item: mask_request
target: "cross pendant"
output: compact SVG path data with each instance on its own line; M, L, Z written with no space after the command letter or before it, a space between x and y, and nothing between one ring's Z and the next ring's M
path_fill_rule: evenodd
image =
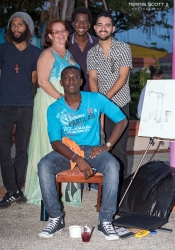
M15 69L16 73L18 73L19 69L18 65L17 63Z

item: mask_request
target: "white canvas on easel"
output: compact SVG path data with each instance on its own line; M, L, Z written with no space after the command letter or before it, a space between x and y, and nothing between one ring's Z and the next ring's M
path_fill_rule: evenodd
M163 79L165 80L148 80L147 82L144 99L143 106L140 123L139 129L138 136L148 137L152 137L168 139L175 139L175 80Z

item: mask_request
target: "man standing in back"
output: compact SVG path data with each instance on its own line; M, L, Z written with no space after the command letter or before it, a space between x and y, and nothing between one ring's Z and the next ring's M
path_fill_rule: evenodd
M90 11L86 7L82 6L74 10L72 14L72 24L75 31L75 32L71 37L70 45L69 50L73 56L75 60L80 66L82 70L82 75L83 81L82 90L86 91L90 91L88 76L87 71L87 67L86 60L88 51L94 46L98 43L98 38L92 36L87 32L90 28L92 20L92 16Z
M130 100L129 79L129 74L132 67L132 59L130 47L125 43L119 42L112 38L113 33L115 30L114 21L112 16L109 11L105 11L98 15L94 28L98 38L99 38L99 43L88 52L87 59L87 68L89 76L89 80L90 88L93 93L98 91L103 94L107 97L113 102L118 105L125 114L128 119L129 115L129 104ZM120 162L121 172L120 174L122 177L127 175L127 150L126 152L128 134L128 130L127 128L115 145L111 145L112 149L111 152L117 159ZM105 127L106 141L107 141L114 127L114 123L109 118L105 116Z
M34 46L29 42L34 32L34 23L30 16L24 12L15 12L10 18L7 27L7 32L6 37L8 42L0 44L0 67L1 71L0 84L0 163L3 183L7 191L7 192L0 202L0 209L7 208L11 205L12 202L26 202L26 200L21 189L24 183L24 179L27 161L27 149L29 138L32 119L33 109L32 84L36 83L36 63L41 51L40 49ZM16 123L15 143L16 149L16 153L13 166L11 159L12 133L14 123Z

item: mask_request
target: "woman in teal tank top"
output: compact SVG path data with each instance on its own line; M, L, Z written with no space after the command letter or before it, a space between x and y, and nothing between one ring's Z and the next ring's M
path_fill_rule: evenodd
M25 189L24 193L27 199L28 203L40 206L42 200L38 176L37 173L37 165L41 158L53 150L49 141L47 130L47 122L46 115L48 107L51 104L59 98L61 98L64 93L62 86L60 84L61 73L64 68L71 65L79 66L74 60L72 56L68 50L68 36L69 36L67 24L61 20L57 20L50 23L46 29L45 38L45 42L44 47L46 48L42 53L37 63L38 83L40 87L37 90L34 101L34 105L32 127L30 139L29 143L28 162L27 172L26 176L25 185ZM73 192L68 192L68 204L75 206L81 206L81 188L75 183L69 187L73 189ZM61 201L66 202L65 197L65 190L67 190L67 185L68 184L64 183L62 188L64 194Z

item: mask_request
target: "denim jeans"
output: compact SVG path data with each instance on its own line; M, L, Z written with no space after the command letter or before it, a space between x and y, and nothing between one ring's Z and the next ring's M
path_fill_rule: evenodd
M27 149L28 145L32 119L33 111L33 107L31 106L0 106L0 160L3 183L8 192L14 192L21 188L24 183L24 179L26 168L28 155L27 154ZM11 158L12 136L12 132L14 125L16 122L15 144L16 148L16 153L14 161L14 165L13 166Z
M94 159L90 159L90 153L93 147L87 146L81 146L81 149L84 150L85 156L86 161L94 168L96 168L98 172L102 173L104 175L103 180L102 200L99 215L99 221L107 221L112 222L114 216L116 212L117 200L118 189L119 177L119 163L111 154L107 152L103 152L95 157ZM61 172L70 168L70 161L66 158L58 153L54 151L42 158L38 165L38 172L41 190L43 201L47 211L51 217L63 216L64 214L58 201L57 200L57 194L55 182L55 175L59 172Z

